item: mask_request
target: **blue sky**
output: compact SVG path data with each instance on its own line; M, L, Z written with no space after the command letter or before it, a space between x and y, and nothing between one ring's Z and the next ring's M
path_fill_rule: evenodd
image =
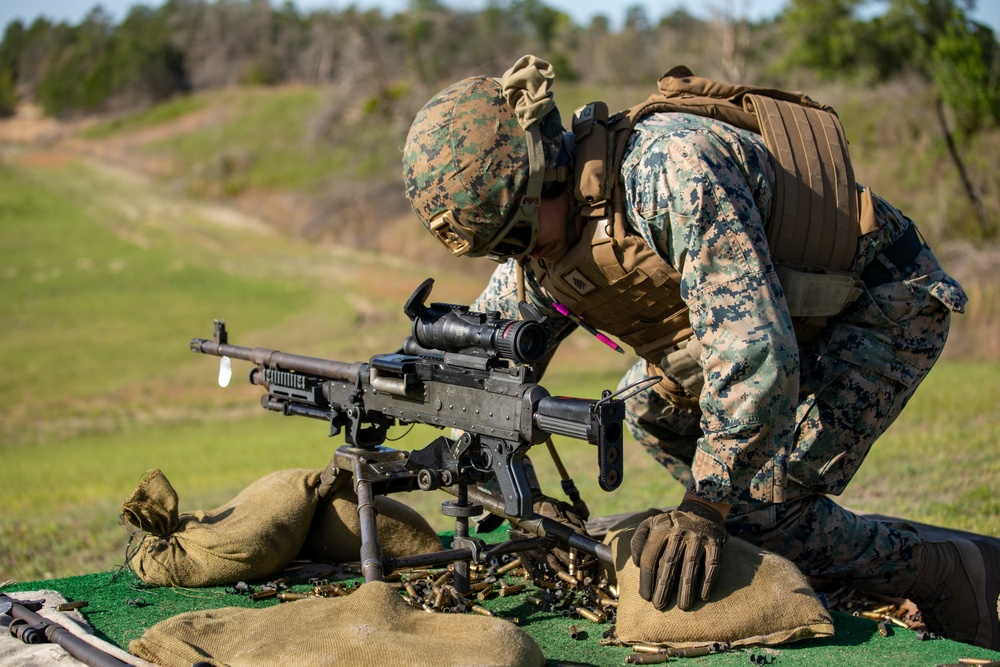
M617 26L620 22L626 6L640 4L645 7L650 18L654 21L682 6L697 16L707 16L710 7L727 8L734 14L745 14L754 19L774 16L785 4L785 0L626 0L620 2L609 2L605 0L542 0L548 5L567 12L580 24L587 24L592 16L603 13ZM130 7L136 4L161 5L164 0L147 0L141 3L136 0L0 0L0 26L5 26L11 21L18 18L28 23L40 16L76 24L96 5L100 4L118 20L122 19ZM331 7L341 9L354 5L361 7L380 7L389 14L407 7L407 0L294 0L296 6L301 10ZM979 0L973 18L990 26L1000 35L1000 0ZM484 5L483 0L444 0L454 6L476 7Z

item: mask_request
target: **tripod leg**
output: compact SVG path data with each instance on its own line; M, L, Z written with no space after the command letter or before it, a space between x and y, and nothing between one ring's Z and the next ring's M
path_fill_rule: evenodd
M366 582L383 580L383 571L382 556L376 528L377 510L370 480L358 479L356 486L358 501L358 512L362 542L360 553L362 573Z

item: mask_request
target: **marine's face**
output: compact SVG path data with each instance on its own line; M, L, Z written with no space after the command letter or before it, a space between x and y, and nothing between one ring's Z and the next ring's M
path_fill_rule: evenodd
M534 247L529 254L532 259L541 259L558 256L568 247L570 240L570 214L571 210L568 190L551 199L542 199L538 211L538 231Z

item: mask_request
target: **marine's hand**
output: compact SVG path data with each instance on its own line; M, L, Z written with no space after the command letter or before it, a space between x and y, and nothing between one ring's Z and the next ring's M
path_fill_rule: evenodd
M685 499L676 509L648 518L640 524L630 543L633 562L640 568L639 594L644 599L653 603L654 607L661 610L667 607L673 591L677 590L677 606L685 611L694 605L694 596L700 578L699 598L707 601L716 576L722 544L726 541L723 515L708 505Z

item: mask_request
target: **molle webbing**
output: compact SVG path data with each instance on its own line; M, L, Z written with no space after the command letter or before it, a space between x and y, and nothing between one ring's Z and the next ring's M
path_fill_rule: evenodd
M581 107L574 119L574 129L578 134L578 150L585 159L577 167L577 197L585 215L607 216L614 204L619 169L632 127L642 118L657 112L688 113L712 118L761 135L772 156L776 177L775 194L768 226L769 242L774 260L794 266L851 271L859 235L859 217L856 186L843 128L834 110L802 94L770 89L725 84L693 76L687 68L678 67L665 74L658 82L659 93L651 95L646 101L603 121L607 111L600 102ZM605 133L610 136L609 148L597 147Z
M805 265L848 271L853 265L859 234L859 219L856 185L842 126L834 114L808 107L780 101L760 95L746 95L743 105L755 111L761 122L761 133L775 160L775 195L768 230L769 245L775 258Z
M634 348L637 354L647 359L659 361L663 353L691 334L687 311L679 294L679 275L650 248L639 235L625 233L622 216L615 220L591 219L584 228L580 240L556 263L532 260L530 268L544 288L557 300L566 304L585 320Z

